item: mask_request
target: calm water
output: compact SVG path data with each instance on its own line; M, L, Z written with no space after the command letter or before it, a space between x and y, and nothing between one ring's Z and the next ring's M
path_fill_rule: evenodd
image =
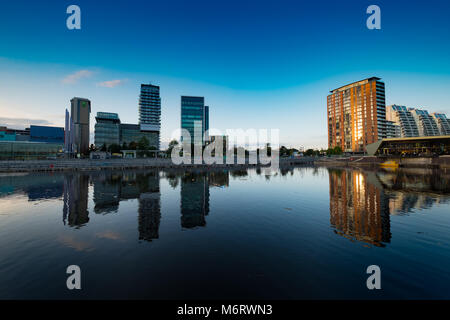
M314 168L297 168L268 174L257 170L177 173L150 171L101 172L91 173L0 175L0 299L138 298L168 299L223 298L315 299L320 298L360 299L399 298L450 298L450 173L423 170L373 171ZM382 274L382 291L369 291L366 287L366 267L373 264L380 265ZM66 268L70 265L80 265L82 272L82 291L66 290Z

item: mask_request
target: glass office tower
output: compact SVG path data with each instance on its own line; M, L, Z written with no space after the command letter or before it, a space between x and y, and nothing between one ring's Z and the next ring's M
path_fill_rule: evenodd
M151 132L157 134L157 141L156 146L159 151L160 145L160 139L161 117L161 108L160 87L155 85L147 84L141 84L141 91L139 101L139 118L140 130L144 132Z
M120 143L120 120L118 114L116 113L98 112L96 117L95 134L95 145L98 149L105 145L107 147L108 147L114 144L119 145Z
M204 105L204 97L181 96L181 128L186 129L189 133L191 137L191 143L203 145L205 140L204 139L205 132L209 129L209 107ZM197 132L199 136L195 136L195 132Z

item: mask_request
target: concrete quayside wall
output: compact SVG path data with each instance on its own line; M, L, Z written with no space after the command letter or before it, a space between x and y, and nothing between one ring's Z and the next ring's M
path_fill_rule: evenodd
M62 160L41 160L19 161L0 161L0 172L11 172L58 171L84 171L97 170L114 169L118 170L131 169L158 168L208 168L244 168L269 166L271 165L251 164L215 164L211 165L201 164L185 164L179 165L175 164L169 159L162 159L149 158L145 159L119 159L97 160L84 159ZM313 165L315 160L314 158L305 157L296 159L280 159L280 166Z

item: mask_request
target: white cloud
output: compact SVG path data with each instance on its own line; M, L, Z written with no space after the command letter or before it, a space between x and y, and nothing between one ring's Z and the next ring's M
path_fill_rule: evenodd
M4 126L15 129L23 129L30 126L31 125L44 125L44 126L53 124L50 121L41 119L36 119L14 118L10 118L0 117L0 126Z
M97 86L109 88L113 88L123 84L127 80L109 80L111 81L106 81L98 83L97 82Z
M65 77L62 81L63 83L68 84L73 84L77 83L79 79L91 77L93 74L93 72L89 70L80 70L76 72Z

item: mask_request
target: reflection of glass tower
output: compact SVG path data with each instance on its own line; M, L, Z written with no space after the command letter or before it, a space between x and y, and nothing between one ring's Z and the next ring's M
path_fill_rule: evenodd
M93 211L97 214L105 214L113 212L117 212L119 208L121 189L122 175L116 175L109 172L107 173L103 173L97 174L92 176L92 182L94 186L93 199L95 206Z
M69 174L65 175L64 186L64 195L63 218L64 225L67 220L70 227L80 227L89 222L88 199L88 192L89 176L78 174Z
M329 169L330 195L330 220L332 225L336 228L336 232L342 236L379 246L383 246L383 242L390 242L390 221L388 204L388 200L381 186L376 186L376 179L371 179L370 174L364 174L358 171L338 170L333 170Z
M160 201L160 181L158 171L152 174L138 175L137 180L140 191L139 204L139 239L149 241L159 238L159 228L161 216Z
M181 224L182 228L193 228L207 225L205 217L209 212L209 182L207 177L205 174L193 173L188 173L181 179Z
M138 216L138 221L139 239L149 241L159 238L159 228L161 216L160 207L160 180L158 172L141 173L131 172L126 172L118 174L109 172L94 175L92 179L94 186L94 200L96 213L105 213L116 212L119 207L120 201L131 199L138 199L139 203Z
M213 171L209 173L208 178L209 186L214 187L228 187L229 185L229 172L227 171Z

